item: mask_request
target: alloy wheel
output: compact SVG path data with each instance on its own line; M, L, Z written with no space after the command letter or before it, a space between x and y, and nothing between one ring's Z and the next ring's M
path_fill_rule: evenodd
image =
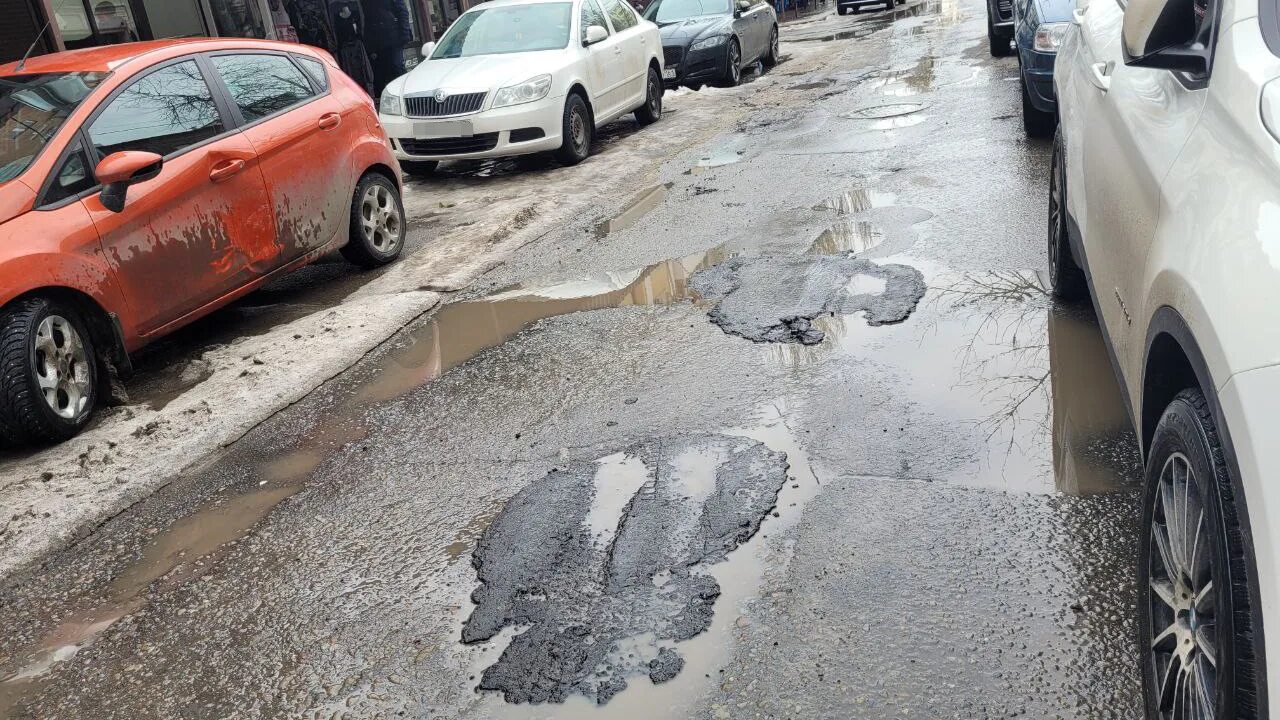
M371 184L366 190L361 202L361 226L366 240L371 247L381 254L386 255L394 252L400 243L402 220L399 206L388 188L380 184Z
M771 31L771 56L776 63L779 57L779 35L776 28Z
M648 87L648 102L650 114L655 118L661 115L662 91L659 80L655 72L649 72Z
M1216 717L1216 706L1219 656L1214 576L1212 556L1217 540L1193 468L1185 455L1175 453L1170 455L1161 471L1155 496L1150 532L1152 551L1149 558L1150 592L1148 599L1150 612L1149 650L1153 657L1156 706L1162 720L1211 720Z
M33 360L37 384L46 403L55 414L66 420L73 420L84 411L90 399L92 374L84 342L72 324L66 319L58 315L49 315L43 319L37 328Z
M728 58L729 66L729 76L731 84L735 86L739 84L740 80L741 66L741 54L736 42L731 41L729 49L729 54Z
M1048 258L1051 277L1057 277L1059 245L1063 234L1062 184L1063 178L1061 158L1055 155L1052 163L1049 193L1049 237Z

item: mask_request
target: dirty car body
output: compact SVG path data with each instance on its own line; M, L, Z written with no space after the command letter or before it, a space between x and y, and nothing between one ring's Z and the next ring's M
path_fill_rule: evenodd
M245 40L197 40L136 43L60 53L0 67L0 119L6 127L0 147L0 348L4 362L25 362L31 377L15 377L7 364L0 371L0 435L17 442L65 439L83 426L96 403L98 386L111 370L128 373L130 353L288 271L336 248L360 254L351 239L353 194L366 174L378 174L380 187L395 189L394 206L399 207L399 170L369 100L327 54L301 45ZM381 222L391 211L381 208L370 217Z

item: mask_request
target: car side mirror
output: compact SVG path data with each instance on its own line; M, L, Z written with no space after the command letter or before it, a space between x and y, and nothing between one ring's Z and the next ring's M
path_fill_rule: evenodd
M434 51L436 47L436 42L427 42L422 46L421 51L422 56L424 60L429 59Z
M1197 27L1194 0L1129 0L1123 14L1122 41L1125 65L1155 68L1201 75L1208 70L1207 50L1197 40Z
M101 195L101 202L107 209L117 213L123 210L129 186L155 178L162 170L164 161L162 157L155 153L140 151L123 151L109 155L100 162L95 169L95 176L103 188Z
M608 38L608 32L606 28L598 25L592 25L587 28L584 45L589 46L601 42Z
M736 5L736 9L740 12L746 12L752 7L752 3L748 0L737 0Z

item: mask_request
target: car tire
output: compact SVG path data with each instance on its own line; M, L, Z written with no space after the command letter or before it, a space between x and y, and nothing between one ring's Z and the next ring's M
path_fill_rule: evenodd
M97 407L102 374L92 337L82 317L74 306L41 296L15 300L0 313L0 438L10 446L63 442L80 432L90 420Z
M590 153L590 147L594 131L594 126L587 104L579 94L571 93L566 100L562 118L562 145L556 152L556 158L563 165L575 165L586 159Z
M1068 189L1061 129L1055 133L1051 157L1051 174L1049 184L1048 238L1049 281L1051 294L1060 300L1071 301L1082 299L1087 293L1086 277L1074 258L1071 248L1068 224L1067 203Z
M385 265L398 258L403 248L406 231L405 213L399 187L381 173L369 172L362 177L353 194L350 219L350 239L341 251L344 257L353 264L370 269Z
M761 62L765 68L774 68L780 61L779 31L776 23L771 30L769 50L762 58Z
M636 123L642 127L650 125L658 121L661 117L664 90L662 80L657 70L650 66L646 86L646 102L634 111Z
M411 161L405 160L400 162L401 168L407 175L418 177L430 176L436 172L439 165L439 161Z
M1027 136L1033 138L1047 138L1053 136L1057 123L1057 117L1055 112L1047 112L1036 108L1031 99L1029 89L1024 79L1020 82L1024 131Z
M993 11L988 7L987 21L989 48L990 55L994 57L1006 57L1012 55L1011 39L997 32L991 13Z
M727 56L726 61L725 74L720 83L721 87L735 87L741 83L742 58L741 51L741 47L736 37L732 37L729 42L726 52Z
M1250 551L1252 544L1242 520L1245 513L1226 463L1223 444L1208 401L1199 389L1183 390L1168 404L1156 428L1146 466L1139 560L1138 636L1147 719L1211 718L1257 720L1257 699L1265 681L1256 660L1255 632L1261 633L1261 609L1255 605L1249 585L1256 571ZM1212 699L1187 690L1192 680L1212 689Z

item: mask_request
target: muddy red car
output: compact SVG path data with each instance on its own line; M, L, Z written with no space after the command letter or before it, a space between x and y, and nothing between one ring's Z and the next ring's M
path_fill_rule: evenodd
M189 40L131 44L53 54L0 67L0 437L8 444L54 442L73 436L90 420L110 374L129 375L131 354L151 341L213 311L272 279L339 248L351 262L368 268L385 264L399 256L405 232L399 170L370 98L324 52L300 45L248 40Z

